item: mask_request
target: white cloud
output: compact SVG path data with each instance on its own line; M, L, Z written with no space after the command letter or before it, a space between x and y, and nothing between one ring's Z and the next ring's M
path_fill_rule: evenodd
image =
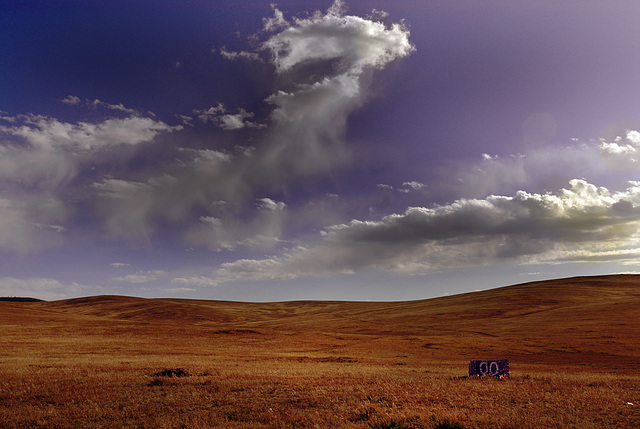
M111 118L95 123L83 122L69 123L47 116L29 114L2 118L8 124L0 125L0 136L5 137L0 142L0 181L3 191L1 209L4 213L4 221L0 223L0 249L17 252L36 251L61 242L61 235L51 236L52 231L62 232L69 229L65 224L77 211L77 202L92 198L85 192L86 178L91 176L96 168L112 174L135 153L126 149L144 142L152 142L158 134L179 131L182 127L169 125L151 118L136 115L123 118ZM61 101L66 104L81 104L105 108L131 114L134 110L125 108L122 104L108 104L98 100L82 102L79 98L71 95Z
M250 60L260 60L260 56L256 53L243 51L228 51L224 45L219 49L220 55L229 60L245 59Z
M138 273L121 276L115 277L114 280L119 281L131 283L146 283L157 280L165 275L165 272L161 270L151 270L153 271L136 272Z
M179 288L166 288L163 290L167 293L177 293L192 292L196 290L194 288L182 287L181 287Z
M403 182L403 186L405 186L411 188L416 191L421 189L427 187L427 185L419 182L417 181L410 181L408 182Z
M61 226L62 225L57 225L45 224L37 223L33 225L40 229L50 229L55 231L59 233L65 231L65 227Z
M54 300L65 299L85 295L90 290L95 293L97 286L88 287L75 283L66 284L54 279L48 278L25 278L21 279L9 277L2 277L0 280L0 296L7 296L30 297L48 300Z
M82 101L79 97L71 95L68 95L66 98L61 100L61 102L66 104L73 105L77 105L82 103Z
M234 115L228 114L219 118L221 122L220 127L226 130L242 129L246 127L245 119L250 117L254 115L246 113L244 110L239 113Z
M628 129L625 136L618 136L612 141L608 141L604 139L600 139L599 149L602 156L611 168L617 171L634 171L640 168L640 132Z
M3 220L0 224L0 249L18 252L34 251L60 244L63 237L51 235L52 230L61 231L65 229L64 223L76 210L68 202L70 186L86 164L98 165L105 159L104 154L97 153L102 147L122 143L135 144L153 139L158 132L173 130L168 125L145 118L111 119L98 124L79 123L75 124L63 123L48 117L30 115L17 118L23 125L1 126L0 132L24 138L28 146L8 142L0 145L0 181L4 184L5 193L2 206Z
M374 8L371 13L371 14L367 16L368 19L373 20L379 20L385 18L389 16L388 12L384 11L381 11Z
M162 219L172 222L181 222L196 208L210 208L216 202L240 198L244 192L240 176L233 171L241 161L226 153L213 150L186 150L180 152L189 159L172 168L172 174L149 178L145 181L129 181L120 179L106 178L92 186L97 193L93 201L95 209L99 216L104 219L106 231L114 238L139 239L149 240L154 231L156 220Z
M41 150L11 145L4 146L0 145L0 180L9 181L15 184L20 184L32 190L52 190L69 182L78 173L77 159L71 154L60 151Z
M354 16L343 16L344 4L337 0L324 15L317 13L306 19L294 19L294 23L269 39L264 46L271 51L278 71L284 72L299 64L306 62L341 58L344 62L347 73L358 74L364 66L381 67L392 60L408 55L414 48L409 41L409 31L400 24L394 24L388 29L381 23Z
M570 181L569 187L555 193L539 194L520 191L514 196L490 196L483 199L461 199L450 204L437 206L433 208L411 207L404 213L387 216L379 221L352 221L347 224L337 225L326 229L324 240L339 243L400 244L406 245L432 243L458 246L458 241L464 239L463 246L470 242L484 242L495 238L515 240L521 245L520 252L509 253L497 252L497 256L504 253L505 257L538 252L540 244L566 241L577 242L588 242L605 238L626 237L628 227L634 231L640 218L639 186L634 181L625 192L612 193L578 178ZM534 247L527 247L534 242Z
M208 216L200 216L201 223L190 228L187 232L184 239L187 244L191 245L206 246L213 250L233 250L239 247L258 248L271 248L276 244L280 242L280 238L284 224L287 219L286 203L275 201L269 198L262 198L255 201L254 205L257 210L248 220L240 220L234 211L229 211L227 207L218 207L218 217Z
M283 202L277 202L269 198L262 198L257 200L256 204L260 209L272 211L280 211L286 209L286 204Z
M194 113L198 115L198 118L202 120L205 123L218 118L222 114L226 113L226 109L223 103L219 103L215 106L212 106L207 109L199 110L194 110Z
M626 137L628 141L637 146L640 145L640 132L636 130L627 130L627 132Z
M150 183L130 182L117 179L106 179L100 183L94 183L93 187L98 193L97 205L99 214L105 217L106 222L105 226L108 232L115 238L122 238L129 237L133 239L142 238L148 239L152 231L149 216L160 201L155 202L153 193L156 186ZM166 182L171 184L173 178L167 177ZM158 185L159 181L153 182Z
M66 218L66 211L60 202L52 198L33 198L11 199L0 196L0 251L9 251L17 253L27 253L58 246L62 243L64 227L53 222Z
M54 118L38 115L25 115L18 118L24 123L20 126L0 126L0 132L22 138L35 148L42 150L91 150L106 146L125 144L135 145L139 143L152 141L156 135L162 132L168 132L180 130L183 126L170 126L162 122L144 117L129 117L122 119L111 118L97 124L82 122L74 124L61 122Z
M479 162L452 161L432 170L432 174L441 178L429 183L428 196L439 201L450 200L454 198L482 198L490 194L509 195L520 189L529 189L536 192L543 192L556 189L571 178L582 177L592 182L601 182L611 187L621 187L628 178L635 178L627 173L635 173L640 166L640 133L632 129L625 129L621 133L618 129L612 138L585 141L572 138L570 144L535 145L520 153L495 155L483 154Z
M244 109L240 108L236 114L226 114L219 117L220 124L218 125L223 129L228 130L232 130L246 128L263 128L265 125L258 124L247 120L254 116L254 114L246 111Z
M65 104L70 105L81 105L92 108L96 108L100 107L105 109L119 111L125 113L129 115L139 116L139 112L135 109L125 107L122 103L116 104L112 104L104 102L98 99L90 100L87 99L83 101L78 97L73 95L69 95L60 101Z
M261 135L255 147L222 159L199 156L194 159L182 160L162 175L144 180L133 181L109 177L93 185L99 196L96 206L104 217L107 230L115 237L150 238L159 219L180 222L199 210L200 225L186 229L184 240L191 245L204 245L216 249L232 249L239 245L261 246L278 241L285 211L272 211L269 216L263 209L253 213L254 218L237 222L237 212L246 212L256 195L282 189L290 181L299 177L329 172L349 158L343 139L346 121L349 114L362 103L367 89L363 76L367 69L382 67L390 61L408 55L413 49L408 40L409 32L399 24L388 28L381 24L350 16L342 16L340 3L335 3L325 15L318 13L307 19L295 19L291 24L283 25L283 21L264 21L270 31L283 30L268 37L262 48L272 52L272 62L280 76L279 80L287 90L278 90L265 100L272 106L270 128ZM222 102L209 108L193 112L204 123L213 123L228 130L246 127L263 127L252 120L255 115L241 108L230 113ZM227 201L226 212L218 213L211 204L216 201ZM339 69L327 69L323 62L331 58L342 64ZM296 73L297 66L317 69L317 73ZM319 54L304 50L311 47L320 49ZM224 229L209 221L215 217ZM183 156L196 156L190 151L182 151ZM317 77L315 82L309 82L309 75Z
M229 113L222 102L217 105L203 110L193 110L197 117L205 123L211 122L225 130L233 130L245 128L264 128L266 125L253 122L249 120L254 117L254 113L248 112L244 108L239 108L236 113Z
M430 182L429 187L430 195L441 199L462 198L480 198L492 194L511 194L520 189L532 189L538 192L556 189L572 177L583 177L587 173L590 181L606 179L607 174L611 171L603 159L597 144L590 142L578 142L568 145L535 146L522 154L483 156L481 161L472 163L463 162L444 165L440 169L442 180Z
M171 282L175 283L188 284L202 286L217 286L223 283L238 281L247 281L284 280L296 278L301 274L295 271L288 272L282 269L283 265L281 261L276 258L257 260L244 259L229 263L222 264L221 266L213 276L198 276L174 278Z
M530 262L534 264L552 264L575 263L586 263L590 264L597 263L618 263L621 265L638 265L638 261L640 257L640 246L628 248L627 247L612 249L610 243L605 242L603 243L591 243L588 248L575 249L570 246L560 246L552 251L533 256ZM635 242L635 246L637 246L640 237L635 236L630 242Z
M272 5L274 12L274 16L271 18L263 18L264 30L268 32L276 31L289 26L289 24L284 17L283 13Z
M372 270L390 271L411 274L430 272L446 268L487 264L507 259L514 259L520 263L563 261L608 262L614 259L619 262L636 258L640 247L640 183L632 181L625 191L614 193L580 179L573 179L567 187L554 194L538 194L521 191L512 196L490 196L483 199L464 199L431 208L415 207L407 209L405 213L386 216L378 221L355 221L326 228L317 242L290 249L278 257L259 260L245 259L221 265L209 281L215 284L229 281L269 279L285 279Z
M220 282L211 277L203 276L191 276L189 277L176 277L171 280L172 283L187 284L199 286L216 286L220 284Z
M305 176L325 174L349 161L349 152L344 140L347 117L366 99L370 72L407 55L413 50L407 29L398 23L388 27L381 23L345 14L344 3L337 1L325 12L286 21L282 12L274 7L274 16L264 21L264 31L255 36L265 38L256 53L220 49L220 54L230 59L244 58L255 59L258 54L268 53L280 88L264 99L269 112L263 120L241 107L229 111L222 103L194 112L193 116L226 130L256 128L250 148L244 141L236 150L191 149L183 147L182 126L171 126L149 113L145 115L122 104L86 99L71 95L59 101L68 106L88 108L119 116L96 122L83 121L73 123L42 115L1 116L0 134L7 139L0 142L0 185L10 184L1 196L5 218L0 223L0 249L27 251L45 235L51 235L52 244L75 231L68 222L76 216L84 216L101 223L109 238L131 240L148 245L159 225L175 227L184 242L220 250L240 247L269 248L282 241L282 232L288 213L286 203L259 196L281 194L290 182ZM160 134L172 134L166 138L176 144L162 152L150 145ZM192 125L192 116L178 116L186 124ZM133 159L144 161L132 171L130 163ZM336 63L328 68L327 61Z
M185 115L176 114L175 117L181 120L184 126L185 125L193 126L193 123L192 125L193 118L189 116Z
M200 216L200 221L204 222L216 227L222 226L222 222L220 219L210 216Z
M140 113L137 110L125 107L122 103L116 104L112 104L104 102L98 99L94 99L93 101L86 101L86 103L94 107L102 107L111 110L119 111L127 114L136 116Z
M366 82L362 78L369 69L384 67L388 62L408 55L414 48L409 42L409 31L397 24L388 29L384 25L353 16L341 16L341 3L336 2L325 15L318 12L306 19L294 19L293 23L264 42L263 47L271 52L273 65L284 80L292 80L294 90L279 90L266 99L274 108L271 115L273 127L268 144L260 154L262 158L260 168L273 174L291 173L295 175L323 172L335 167L347 158L347 152L342 140L348 115L363 102L367 92ZM326 61L334 61L336 67L327 67ZM308 83L309 75L317 76L314 82Z

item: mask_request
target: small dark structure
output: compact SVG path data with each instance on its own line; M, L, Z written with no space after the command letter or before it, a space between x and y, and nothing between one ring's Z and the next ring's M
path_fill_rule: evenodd
M509 360L471 360L469 366L469 376L479 376L490 375L498 378L509 377Z

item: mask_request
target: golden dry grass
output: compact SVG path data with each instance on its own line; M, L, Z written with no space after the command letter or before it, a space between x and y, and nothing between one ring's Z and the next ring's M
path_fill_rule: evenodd
M374 428L423 428L448 427L483 428L638 428L640 419L640 276L605 276L532 283L487 291L421 301L387 303L325 302L246 303L105 296L41 303L0 302L0 427L92 428L113 427L169 428L180 427L295 428L299 427ZM469 359L510 358L511 379L466 378ZM186 377L169 377L163 370L184 369Z

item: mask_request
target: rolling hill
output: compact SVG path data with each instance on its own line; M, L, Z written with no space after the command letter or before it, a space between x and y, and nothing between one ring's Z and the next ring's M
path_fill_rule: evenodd
M399 338L416 338L434 359L507 357L529 363L545 362L623 368L637 368L640 360L640 275L615 275L611 276L582 277L535 282L477 292L425 300L401 302L364 302L312 301L255 303L176 299L149 299L121 296L99 296L48 302L1 302L0 324L12 324L11 320L48 322L102 323L163 326L206 332L303 332L307 334L356 335L362 338L375 339L378 345Z
M317 427L429 429L447 427L506 429L640 427L640 415L635 404L640 404L640 275L619 275L551 280L427 300L400 302L364 302L316 301L253 303L177 299L147 299L123 296L98 296L47 302L12 300L0 302L0 420L6 428L39 427L155 427L234 428ZM501 379L466 377L470 359L510 359L511 378Z

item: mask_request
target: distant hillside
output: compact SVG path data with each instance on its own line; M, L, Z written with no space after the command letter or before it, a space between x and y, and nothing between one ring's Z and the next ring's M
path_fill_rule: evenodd
M17 302L39 302L43 301L43 300L35 298L25 297L0 297L0 301Z
M8 319L55 320L59 322L66 318L84 323L109 323L173 326L177 329L199 329L206 333L248 331L357 335L369 338L413 338L424 343L431 357L457 356L474 358L504 356L530 362L583 362L584 366L596 362L613 362L617 365L636 365L640 358L640 276L634 275L590 276L527 283L489 290L417 301L389 302L300 301L294 302L256 303L177 299L148 299L119 296L99 296L48 302L38 302L28 306L29 313L19 303L0 303L0 311Z
M150 299L122 296L98 296L48 302L40 304L48 309L92 316L132 321L153 321L203 324L216 323L241 323L280 326L303 327L308 323L315 325L318 321L335 328L350 320L376 325L381 323L403 329L447 329L455 322L455 328L490 324L493 330L512 325L511 321L549 322L557 318L560 323L567 314L584 316L583 321L611 312L621 316L630 317L638 314L636 304L640 303L640 275L612 275L608 276L580 277L534 282L469 293L423 300L394 302L314 301L301 301L258 303L162 298Z

